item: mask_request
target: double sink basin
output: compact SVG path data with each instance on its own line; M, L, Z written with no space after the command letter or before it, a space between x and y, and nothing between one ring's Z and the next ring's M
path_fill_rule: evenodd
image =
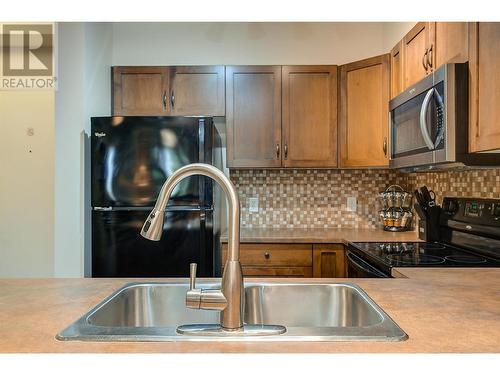
M279 335L259 336L221 336L213 337L177 334L176 329L179 325L192 324L219 323L219 313L214 311L194 310L185 307L185 297L189 285L182 283L132 283L126 285L107 298L55 337L61 340L109 341L401 341L407 338L406 333L357 285L350 283L316 284L290 283L245 283L244 320L245 324L260 325L281 325L286 327L286 332ZM198 288L215 288L219 286L215 284L199 284Z

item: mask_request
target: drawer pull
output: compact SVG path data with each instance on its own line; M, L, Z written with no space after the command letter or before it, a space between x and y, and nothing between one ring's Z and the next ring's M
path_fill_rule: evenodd
M269 252L265 252L264 255L265 259L270 259L270 253Z

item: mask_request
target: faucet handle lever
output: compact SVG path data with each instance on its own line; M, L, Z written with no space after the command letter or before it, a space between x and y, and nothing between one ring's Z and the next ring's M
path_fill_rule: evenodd
M190 290L191 290L195 289L197 268L197 263L190 263Z

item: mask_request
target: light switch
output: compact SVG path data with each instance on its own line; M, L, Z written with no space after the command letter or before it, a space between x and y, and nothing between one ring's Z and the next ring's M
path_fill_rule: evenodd
M252 197L250 198L249 199L249 212L258 212L259 210L259 202L258 197Z
M350 212L356 212L357 208L357 201L356 197L347 197L347 211Z

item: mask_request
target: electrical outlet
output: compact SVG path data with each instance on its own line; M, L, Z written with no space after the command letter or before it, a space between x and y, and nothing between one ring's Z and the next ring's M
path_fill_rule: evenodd
M252 197L248 199L249 207L249 212L258 212L259 210L259 202L258 197Z
M356 212L357 208L357 201L356 197L348 197L347 200L347 211L350 212Z

